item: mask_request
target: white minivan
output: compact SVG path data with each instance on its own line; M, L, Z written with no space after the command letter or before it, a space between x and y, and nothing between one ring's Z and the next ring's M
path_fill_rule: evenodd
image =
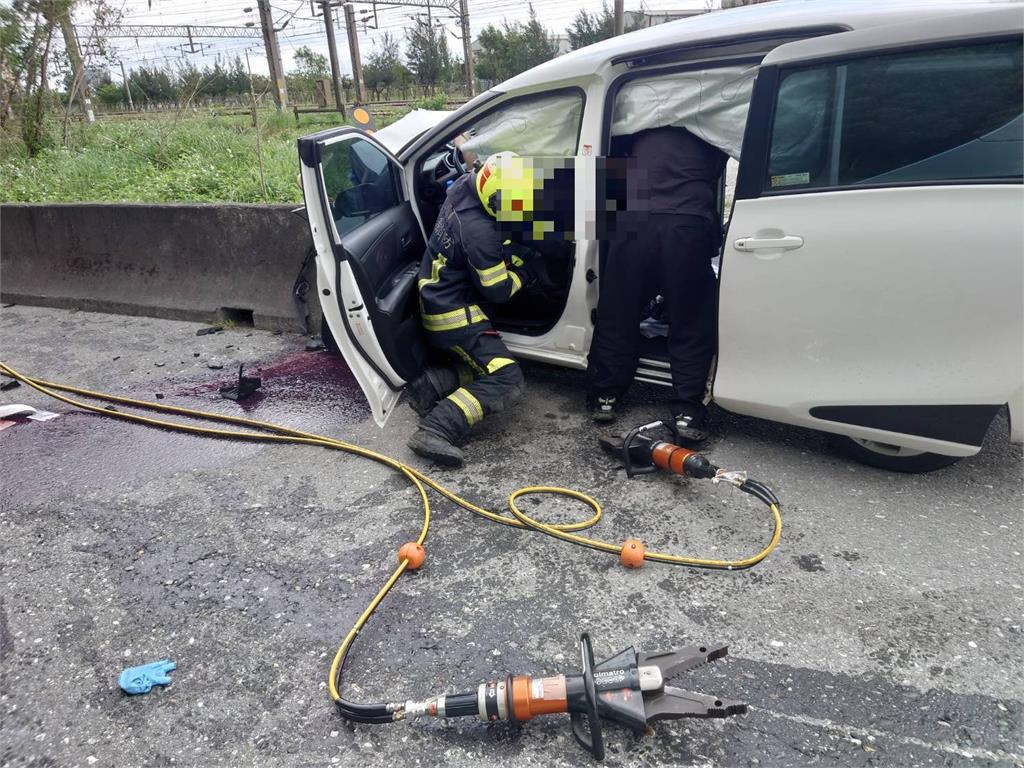
M684 126L739 161L734 188L722 184L721 211L725 233L719 268L718 357L712 383L713 400L726 410L834 433L862 461L895 470L924 472L976 453L997 410L1009 405L1011 441L1024 441L1024 153L1022 113L1022 40L1024 5L1003 0L782 0L774 3L716 12L630 33L556 58L494 87L453 112L409 118L419 125L402 147L352 127L328 130L298 140L305 202L317 256L318 290L327 327L366 395L378 425L386 423L406 383L421 371L426 352L417 312L416 273L448 182L466 169L453 139L467 131L476 155L509 149L525 156L565 159L572 172L566 218L573 237L536 243L556 286L537 294L522 292L490 317L512 353L524 358L584 369L600 298L602 246L593 226L608 206L602 158L613 155L617 136L666 125ZM671 381L664 337L645 338L638 379L661 383Z

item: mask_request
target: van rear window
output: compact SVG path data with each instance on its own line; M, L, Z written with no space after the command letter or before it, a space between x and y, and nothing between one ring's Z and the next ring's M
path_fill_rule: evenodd
M782 76L777 97L766 189L775 192L808 188L914 184L933 182L1019 179L1024 173L1024 120L1022 116L1022 43L1018 40L975 45L964 45L871 57L789 71Z

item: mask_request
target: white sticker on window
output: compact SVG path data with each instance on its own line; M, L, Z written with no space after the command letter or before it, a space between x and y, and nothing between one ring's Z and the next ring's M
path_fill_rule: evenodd
M801 173L794 173L771 176L771 187L780 187L810 184L810 175L808 171Z

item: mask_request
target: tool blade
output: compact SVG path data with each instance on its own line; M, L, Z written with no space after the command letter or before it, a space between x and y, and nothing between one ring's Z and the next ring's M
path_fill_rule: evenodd
M718 697L684 690L667 685L662 691L649 696L645 694L645 712L648 723L666 719L675 719L687 717L696 718L723 718L746 713L747 705L741 702L723 699Z
M644 666L655 665L662 670L663 679L667 682L699 667L724 657L728 654L728 644L715 644L713 645L689 646L673 651L645 654L638 654L638 666Z

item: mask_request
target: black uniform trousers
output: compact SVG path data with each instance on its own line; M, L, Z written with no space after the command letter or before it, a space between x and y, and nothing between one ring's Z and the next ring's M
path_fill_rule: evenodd
M636 217L644 226L622 222L610 241L601 281L601 291L595 331L589 354L589 396L623 396L635 375L639 355L640 325L645 304L658 293L664 297L669 324L668 347L676 407L702 405L711 362L716 348L717 283L711 263L719 244L719 237L713 224L693 215L648 213Z
M454 331L426 332L431 345L448 353L455 361L451 366L435 366L428 369L427 374L441 399L422 421L422 427L440 434L456 445L463 443L473 428L488 415L502 411L522 395L525 381L521 368L512 357L497 332L484 321Z

